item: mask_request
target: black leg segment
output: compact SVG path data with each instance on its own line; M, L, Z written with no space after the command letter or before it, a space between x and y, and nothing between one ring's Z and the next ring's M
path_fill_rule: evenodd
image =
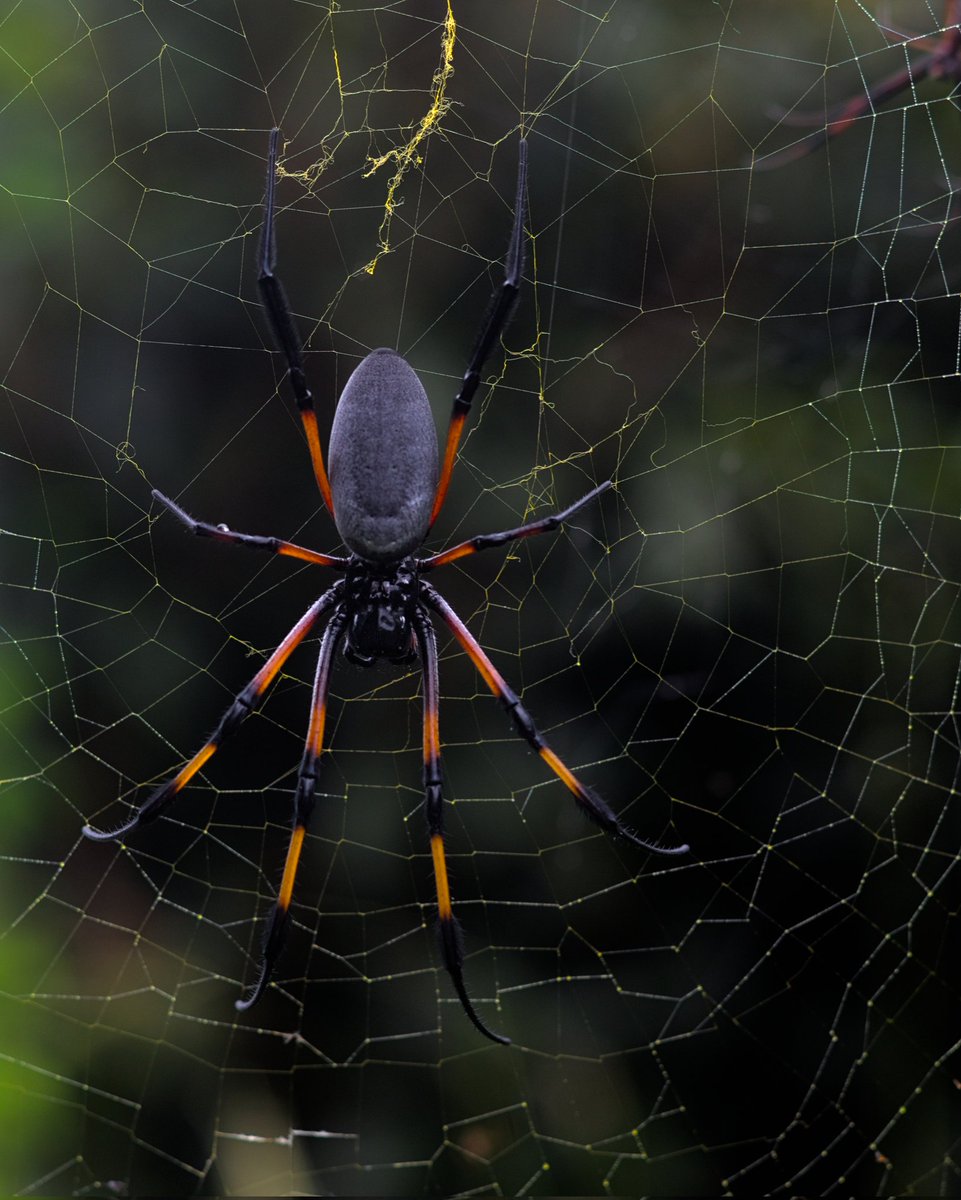
M274 336L287 362L289 378L307 439L316 481L327 508L333 515L333 503L322 451L312 395L307 383L302 356L301 343L282 284L274 273L276 257L275 222L275 200L276 172L280 131L275 127L270 134L264 217L260 247L260 266L258 282L262 303Z
M523 232L526 212L527 164L527 143L523 138L518 147L518 173L513 225L504 266L504 280L493 294L477 341L458 393L454 400L439 479L431 517L431 525L435 521L446 497L463 428L480 381L480 374L487 359L510 318L517 299L524 265Z
M322 638L312 695L309 729L300 766L295 792L292 830L280 889L266 926L261 967L257 981L248 996L235 1002L236 1010L245 1011L260 999L269 982L274 965L281 951L287 930L289 910L307 827L314 807L318 761L323 749L323 738L332 661L342 637L347 620L346 612L341 608L332 617Z
M509 1039L490 1030L479 1017L467 992L463 977L463 938L459 924L453 914L444 847L442 777L440 761L439 720L439 683L436 638L430 616L419 606L414 615L413 622L422 663L424 707L423 724L423 774L425 794L425 810L430 840L437 895L439 943L444 963L466 1014L478 1030L489 1039L501 1044L511 1044Z
M489 534L479 535L428 558L418 561L419 571L427 571L488 548L500 546L514 540L556 530L578 511L612 486L611 481L606 481L561 512L510 530Z
M421 593L428 605L442 617L489 687L510 715L519 733L566 786L585 815L608 833L623 837L646 850L667 855L679 855L689 852L689 846L667 847L646 841L631 831L596 792L582 784L547 744L517 696L496 669L486 654L454 611L433 587L422 581Z
M342 557L323 554L274 537L236 532L221 524L216 525L194 519L169 497L154 489L151 496L164 506L194 534L226 543L240 545L302 560L319 565L346 570L349 560Z
M157 788L141 806L132 818L118 828L103 832L87 825L83 828L84 836L101 842L124 836L141 826L157 819L169 806L178 794L250 713L295 649L311 631L322 616L338 603L344 585L339 581L310 607L253 678L238 695L224 714L214 732L203 746L176 775Z

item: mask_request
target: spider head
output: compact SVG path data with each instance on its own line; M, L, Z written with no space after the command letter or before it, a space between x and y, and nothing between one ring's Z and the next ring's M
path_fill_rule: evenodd
M415 656L411 619L416 593L416 573L412 559L408 559L385 570L358 559L349 567L346 600L349 618L344 645L344 655L357 665L368 666L381 658L397 663L410 662Z

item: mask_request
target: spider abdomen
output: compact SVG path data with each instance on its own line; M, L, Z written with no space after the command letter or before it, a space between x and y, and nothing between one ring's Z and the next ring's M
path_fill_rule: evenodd
M335 520L340 536L351 551L369 562L393 562L402 559L420 545L428 532L438 477L438 453L436 431L427 396L418 376L402 356L383 347L368 354L353 372L338 401L329 443L329 473Z

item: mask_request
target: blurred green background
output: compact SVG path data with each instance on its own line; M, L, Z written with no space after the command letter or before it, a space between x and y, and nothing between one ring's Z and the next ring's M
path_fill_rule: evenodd
M956 1193L959 1104L958 846L959 518L959 120L952 79L922 81L817 151L765 170L761 160L806 136L784 113L822 112L924 55L881 27L932 35L946 18L942 2L627 0L606 4L454 2L453 71L437 76L447 9L442 0L390 4L41 0L0 6L0 247L4 268L0 426L0 1130L0 1191L30 1194L515 1193ZM322 784L277 985L249 1015L232 1006L255 972L263 919L279 881L314 663L298 653L262 708L162 820L121 847L82 839L84 821L107 827L197 748L227 703L327 581L322 571L192 539L149 499L156 486L203 519L336 551L254 281L268 131L276 122L287 140L279 197L279 268L306 343L325 441L336 394L371 347L397 347L420 373L442 428L507 244L520 130L530 144L528 260L522 300L481 391L433 547L549 513L610 477L616 489L560 534L449 567L436 579L560 752L645 837L692 844L687 860L648 858L588 827L443 634L442 713L452 887L467 939L466 983L486 1020L515 1041L508 1051L483 1043L461 1012L434 948L431 862L421 808L417 673L337 667ZM416 153L370 171L370 161L412 144Z

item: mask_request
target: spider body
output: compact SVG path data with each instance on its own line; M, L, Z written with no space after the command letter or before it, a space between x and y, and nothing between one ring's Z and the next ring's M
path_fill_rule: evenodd
M354 554L372 564L395 564L422 544L429 530L438 477L437 437L429 402L421 381L405 359L393 350L381 348L367 355L349 378L337 405L329 443L329 473L335 525L345 544Z
M345 604L349 623L345 634L344 655L357 665L369 666L383 659L395 663L411 662L416 654L413 638L413 620L418 597L418 577L416 560L409 557L397 562L388 563L377 569L358 559L348 565Z
M175 502L155 490L153 496L194 534L298 559L345 573L310 606L231 704L205 745L171 778L158 787L122 826L105 832L85 825L84 834L97 841L121 837L157 819L256 706L295 650L324 620L312 693L308 730L294 791L292 828L279 892L267 919L260 972L252 990L235 1007L246 1010L263 995L283 944L296 876L314 803L332 666L339 647L354 662L367 667L380 660L401 664L420 658L423 684L423 771L424 805L436 891L439 943L445 966L467 1016L482 1034L500 1044L509 1040L489 1029L475 1010L463 983L463 936L453 913L443 833L443 784L440 759L438 652L433 617L442 619L526 741L571 793L580 809L602 829L659 854L682 854L688 846L665 847L643 840L628 829L605 801L580 781L548 745L517 696L447 602L422 576L438 567L483 550L554 530L611 486L603 482L564 510L510 530L476 536L434 555L418 558L412 555L427 536L446 495L462 431L485 362L511 315L523 268L522 240L526 189L526 142L520 142L514 221L501 284L494 295L452 409L442 464L439 470L437 438L424 388L406 359L389 349L368 353L351 376L338 402L329 444L330 477L327 472L295 324L280 282L275 276L274 197L279 130L271 133L258 284L272 332L287 361L287 375L300 413L318 487L350 556L342 557L314 551L277 538L234 532L228 526L195 520Z

